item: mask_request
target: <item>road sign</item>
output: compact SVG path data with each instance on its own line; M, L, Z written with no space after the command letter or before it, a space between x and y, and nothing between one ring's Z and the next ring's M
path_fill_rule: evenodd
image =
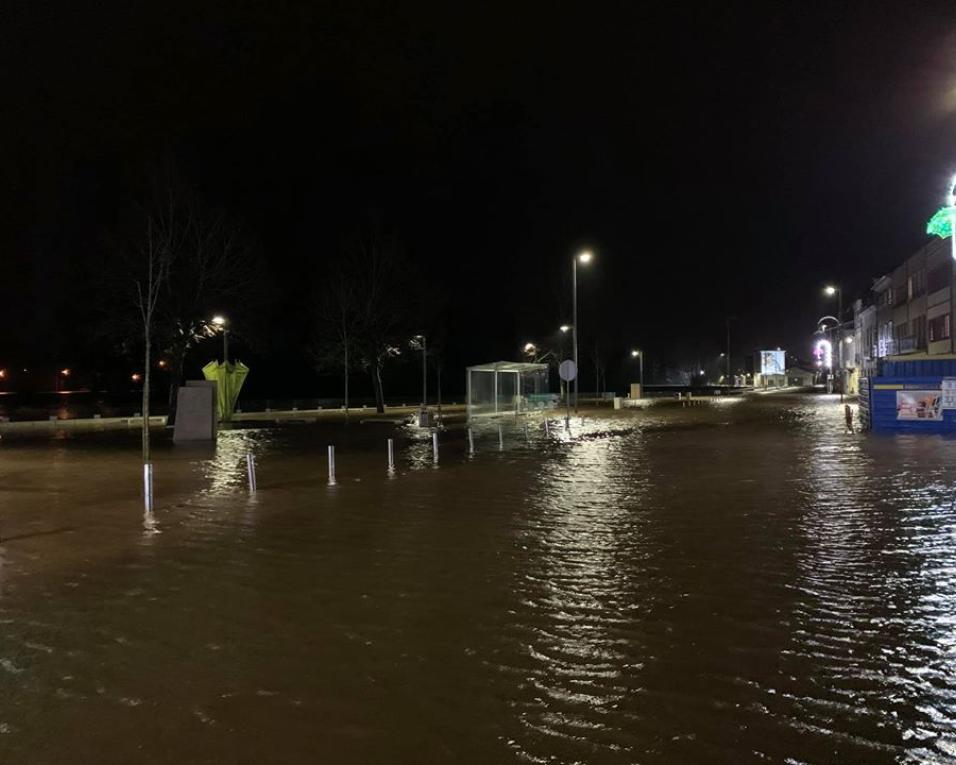
M567 382L574 380L576 378L577 372L576 366L573 360L564 360L559 366L559 375L561 379Z

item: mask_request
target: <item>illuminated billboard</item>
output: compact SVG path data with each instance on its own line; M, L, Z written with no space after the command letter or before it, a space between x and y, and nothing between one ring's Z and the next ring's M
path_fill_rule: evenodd
M765 375L784 375L786 370L785 363L785 351L781 350L765 350L759 352L759 358L760 374Z

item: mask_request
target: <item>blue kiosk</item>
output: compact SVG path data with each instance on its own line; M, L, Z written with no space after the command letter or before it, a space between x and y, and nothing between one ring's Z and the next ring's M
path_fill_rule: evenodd
M880 362L878 376L861 380L859 401L860 413L864 426L876 432L956 433L956 355L900 359L887 359Z

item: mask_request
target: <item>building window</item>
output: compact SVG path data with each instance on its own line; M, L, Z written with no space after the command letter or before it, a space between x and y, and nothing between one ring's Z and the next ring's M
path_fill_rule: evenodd
M935 292L950 285L950 265L947 261L930 270L927 279L927 287L929 292Z
M913 319L911 323L912 326L911 333L914 337L915 345L918 349L926 345L926 316L920 316Z
M929 320L928 325L928 334L929 342L934 342L950 339L950 328L951 318L950 314L945 314Z

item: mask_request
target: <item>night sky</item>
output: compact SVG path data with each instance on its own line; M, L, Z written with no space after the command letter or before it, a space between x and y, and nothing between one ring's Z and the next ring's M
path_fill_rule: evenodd
M170 157L206 198L242 221L266 253L277 300L262 322L271 340L251 355L260 370L286 364L296 393L335 392L334 382L317 383L304 359L312 284L346 232L372 215L398 233L411 259L424 271L447 332L446 373L462 388L464 364L518 356L524 341L545 339L568 317L570 255L584 245L593 249L597 260L581 277L582 359L600 336L612 386L625 380L620 368L632 346L645 347L651 364L694 365L723 351L725 316L732 316L734 356L779 345L807 358L816 316L833 310L820 295L826 281L843 283L848 301L926 241L925 222L940 204L956 164L956 7L951 3L687 4L661 3L446 3L136 2L64 3L33 0L0 10L0 75L4 100L0 172L0 364L96 365L98 350L89 339L89 288L98 275L88 267L145 169ZM392 373L391 390L412 384L417 366Z

